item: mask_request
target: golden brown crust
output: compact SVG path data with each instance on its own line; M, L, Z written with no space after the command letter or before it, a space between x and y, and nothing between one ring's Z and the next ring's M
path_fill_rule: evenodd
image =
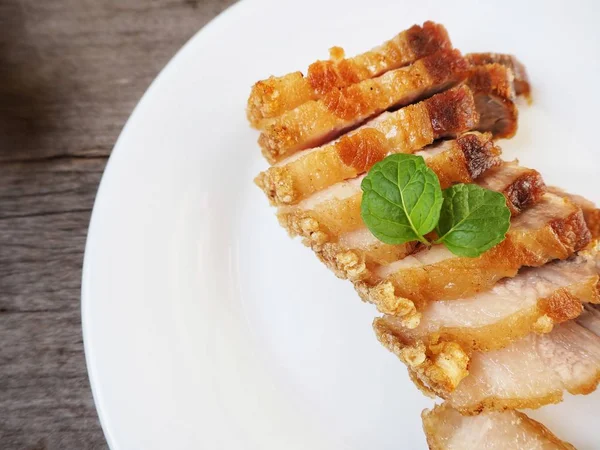
M393 315L385 315L377 320L381 327L385 327L388 333L395 335L400 343L411 347L420 346L425 349L444 343L454 343L460 346L468 356L475 351L489 351L501 349L533 332L540 333L548 333L552 331L554 325L578 317L583 310L582 302L600 303L599 276L589 276L585 281L566 287L555 290L552 294L538 300L536 305L526 310L518 311L512 315L488 325L477 327L442 327L433 332L424 335L419 329L413 330L407 329Z
M327 234L327 241L337 241L337 238L343 233L350 232L365 226L360 214L360 210L362 195L361 191L353 196L342 200L332 199L321 203L309 210L305 210L298 208L282 208L278 213L278 217L281 225L288 230L291 236L301 236L306 237L299 232L301 228L299 224L306 219L313 219L318 225L319 230Z
M430 118L435 139L457 135L457 130L465 130L465 123L469 124L469 130L473 124L475 116L469 102L472 94L470 90L460 89L451 89L432 97L424 102ZM456 108L452 105L461 105L462 107Z
M300 150L320 145L340 135L345 131L390 108L405 105L444 89L462 80L466 75L467 64L457 50L439 52L419 60L410 66L388 72L377 78L364 80L359 83L331 91L321 99L307 102L294 109L283 114L266 125L258 140L265 156L271 162L276 162Z
M579 195L571 194L565 192L559 188L552 186L547 189L553 193L568 198L582 209L586 223L590 231L592 238L595 239L600 237L600 211L593 202Z
M272 77L258 82L253 86L248 101L247 114L252 127L261 128L268 120L276 117L308 101L318 99L333 89L344 87L404 66L440 50L451 49L451 43L446 30L443 26L432 22L425 22L422 26L414 25L378 47L357 56L345 59L343 49L335 47L330 50L331 60L325 61L318 61L310 65L305 78L300 71L277 77Z
M498 157L501 153L500 148L494 144L489 133L480 134L471 132L463 134L456 139L458 145L464 158L467 167L470 180L474 180L493 167L500 165L501 161Z
M447 441L453 441L452 448L456 448L456 441L452 439L456 433L464 436L468 434L460 427L464 423L468 427L469 417L462 416L459 411L446 403L435 406L433 410L423 410L422 415L423 427L430 450L448 450ZM572 445L561 440L542 424L515 410L492 414L505 414L509 417L490 416L485 426L496 425L496 420L502 419L516 429L512 432L518 436L520 446L527 443L522 441L530 435L537 448L541 440L546 450L548 444L557 450L576 450ZM517 443L508 442L504 443L508 448ZM476 450L469 447L464 450ZM478 434L478 430L471 431ZM487 430L481 430L482 434ZM466 440L464 445L468 445Z
M499 154L501 150L493 144L490 134L470 133L460 137L454 141L448 141L445 145L449 148L426 158L426 164L437 174L443 189L459 182L472 182L484 169L500 164ZM280 223L294 236L298 235L299 223L307 218L311 218L318 222L320 230L328 234L328 240L333 241L337 240L341 234L353 231L365 227L360 215L360 210L362 195L360 187L356 186L356 194L343 198L333 197L315 204L308 209L301 204L297 206L281 207L278 212ZM272 168L258 176L256 181L268 194L272 198L276 195L280 196L279 200L291 200L293 193L288 194L288 179L284 176L287 170L285 166ZM477 159L476 168L472 165ZM375 253L381 253L378 247ZM265 177L273 177L267 181Z
M454 257L432 264L402 269L386 277L396 288L396 295L413 300L418 307L430 301L447 300L468 296L489 288L501 278L515 276L519 268L525 266L540 266L554 259L565 259L588 244L591 238L581 210L573 204L564 200L571 213L549 221L544 227L537 229L519 229L511 228L503 242L476 258L466 258ZM376 284L381 280L374 278L369 281ZM545 204L541 203L539 208L544 208Z
M531 92L531 88L528 75L525 67L514 55L493 53L472 53L465 56L472 65L483 65L497 63L503 65L512 70L514 77L514 86L517 95L522 95L529 99Z
M393 113L388 113L347 134L337 141L295 156L289 161L283 161L281 165L273 166L258 176L255 181L268 197L271 203L277 205L288 205L297 203L312 194L341 181L355 177L366 171L375 163L381 160L389 153L412 153L432 143L437 137L432 128L437 118L429 116L429 109L445 110L446 114L457 119L459 115L463 120L443 130L450 135L459 134L469 130L477 124L478 118L473 97L468 87L462 86L433 97L420 103L403 108ZM478 175L488 165L498 164L497 158L492 161L492 157L499 151L493 144L489 135L474 134L459 141L463 152L472 175ZM427 106L433 103L437 106L434 109ZM455 114L450 111L462 111Z
M515 103L515 93L513 85L514 76L511 70L501 64L488 64L486 65L472 67L467 83L474 93L478 111L481 118L477 130L492 132L496 138L510 138L516 134L518 122L518 109Z
M417 380L425 386L436 392L452 392L468 374L468 366L469 358L467 354L458 344L445 342L427 347L421 343L411 344L405 342L388 327L386 322L376 317L373 323L374 330L379 341L391 352L404 362Z

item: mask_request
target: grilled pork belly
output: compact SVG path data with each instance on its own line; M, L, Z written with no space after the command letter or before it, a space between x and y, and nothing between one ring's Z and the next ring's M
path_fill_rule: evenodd
M466 415L488 410L503 410L507 408L538 408L547 404L560 402L565 391L574 394L589 394L595 390L600 379L600 337L585 327L583 319L578 322L571 321L556 325L551 333L539 335L531 334L503 349L489 352L477 352L472 355L468 369L469 375L463 379L453 392L448 392L443 388L434 384L429 386L447 400L448 404ZM430 381L425 377L419 377L424 384ZM588 317L585 311L581 316Z
M570 194L556 187L549 187L550 191L558 195L564 196L568 198L582 209L586 222L593 238L600 238L600 209L598 209L594 203L581 196L573 194Z
M458 50L445 50L423 58L406 67L387 72L379 77L367 80L339 89L333 90L320 99L307 102L273 120L265 126L258 140L264 155L270 163L274 163L301 150L317 146L335 138L344 132L389 109L407 105L446 89L464 79L467 74L468 64Z
M392 39L369 51L351 58L345 58L341 48L335 47L330 50L331 59L327 61L317 61L309 66L306 77L300 72L295 72L279 77L273 77L257 82L253 87L248 101L247 114L251 125L259 129L266 119L272 119L308 101L319 99L334 89L340 88L378 76L388 71L408 65L417 60L441 50L448 50L452 48L446 29L441 25L428 21L421 26L415 25L397 35Z
M515 56L507 54L491 53L471 53L466 55L467 60L473 65L477 66L498 63L510 69L514 75L514 86L516 95L522 95L528 98L531 92L531 88L525 67Z
M518 120L518 110L515 103L514 76L510 69L500 64L487 64L480 66L475 66L471 68L467 82L474 94L477 108L480 115L480 120L477 130L484 131L490 131L498 138L509 138L514 136L517 130Z
M477 180L477 184L487 189L493 190L504 194L507 200L507 205L511 211L513 217L540 201L546 190L546 188L540 173L535 170L520 166L515 162L506 162L486 172L485 176Z
M469 130L477 125L479 119L472 94L468 87L462 86L436 95L422 102L408 106L392 113L385 113L334 142L296 154L278 164L259 174L255 180L256 184L265 192L273 205L285 205L294 204L309 196L338 182L355 177L367 171L377 162L383 159L390 153L412 153L432 143L437 139L455 136Z
M377 240L365 226L360 215L360 207L362 196L360 185L362 178L358 178L335 185L312 196L294 207L281 207L278 214L280 222L292 236L303 236L305 244L312 247L323 262L340 277L356 280L357 268L362 267L361 279L366 278L370 270L375 270L378 266L392 263L424 247L415 243L408 243L400 245L389 245ZM539 173L533 170L521 167L514 163L500 163L501 165L489 171L475 181L482 186L503 193L514 216L524 209L538 202L542 197L545 187ZM428 165L436 170L444 188L455 182L464 182L473 181L472 177L480 175L477 170L470 170L464 165L465 159L458 141L449 141L422 152ZM343 271L347 264L339 265L340 254L346 262L350 258L354 262L350 277ZM500 162L493 151L484 150L488 153L487 166ZM483 138L484 136L470 132L468 138ZM478 158L481 162L485 157L479 154Z
M426 410L422 412L423 426L430 450L506 450L510 449L527 450L576 450L571 444L562 441L543 425L520 412L512 410L500 412L488 412L473 416L463 416L456 410L443 403L432 410Z
M443 384L446 391L452 390L467 374L468 364L473 351L491 351L501 349L533 332L550 333L555 325L578 317L583 311L583 304L600 303L600 245L570 260L550 263L542 267L525 269L514 278L501 281L488 291L463 299L432 303L422 310L419 325L413 329L407 328L402 318L390 315L375 319L373 326L378 339L416 372L422 372L429 367L437 367L439 349L452 349L454 365L452 369L441 372L436 377L436 384Z
M361 184L363 176L337 183L306 198L296 205L279 207L278 214L281 224L286 227L292 236L300 235L310 237L302 230L307 219L317 221L319 230L327 233L329 240L342 234L365 227L360 215L360 207L362 196ZM443 141L416 154L423 156L428 166L437 174L443 188L462 182L472 182L490 168L502 164L499 157L500 149L493 143L491 134L467 133L454 140ZM511 184L510 175L501 170L495 174L496 181L488 180L501 192ZM516 174L512 179L521 185L522 174L517 175L518 169L509 169ZM313 225L311 233L315 230Z
M442 245L436 245L373 271L371 278L356 287L363 299L379 305L381 301L378 294L371 295L372 289L382 283L392 285L395 298L410 299L420 310L427 302L454 299L469 296L490 288L502 278L515 276L519 268L526 266L540 266L554 259L564 259L586 246L590 241L590 234L585 222L581 209L567 199L548 193L536 205L514 218L505 240L477 258L465 258L454 255ZM389 304L393 299L386 299L385 304Z
M503 280L487 291L466 298L446 301L432 302L423 309L419 326L414 329L406 329L396 316L386 315L375 320L374 327L378 334L384 333L393 334L398 340L398 345L413 346L422 343L427 347L443 341L457 342L465 351L488 351L501 348L531 332L550 332L554 324L575 318L583 312L582 303L600 303L600 247L596 247L568 260L552 262L541 267L524 269L516 277Z

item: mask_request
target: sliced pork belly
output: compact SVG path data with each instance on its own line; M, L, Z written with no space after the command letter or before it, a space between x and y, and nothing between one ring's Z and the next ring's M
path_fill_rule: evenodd
M403 304L408 300L415 304L417 309L422 309L428 302L463 298L491 288L499 279L515 276L522 266L540 266L554 259L565 259L586 246L590 241L590 235L580 208L567 199L553 194L545 194L541 201L512 220L511 227L504 241L477 258L465 258L454 255L442 245L434 246L372 271L370 279L356 285L358 292L365 301L374 302L383 313L397 314L393 311L387 310L387 306L400 299ZM380 298L381 285L387 285L385 292L392 292L392 297Z
M299 235L310 237L302 230L307 226L303 223L308 219L318 222L318 229L328 234L329 240L342 234L365 227L360 215L360 207L362 196L361 183L364 176L348 180L342 181L314 194L295 205L280 207L278 213L281 224L294 236ZM500 149L493 143L491 134L467 133L454 140L444 141L416 154L422 155L428 165L437 175L443 188L459 182L472 182L490 168L502 164L499 157ZM496 175L498 181L488 181L498 187L501 192L505 188L504 184L510 184L509 175L500 170ZM310 232L314 232L314 225Z
M463 379L453 392L448 392L433 383L430 387L447 400L448 404L463 413L469 414L487 410L502 410L508 408L538 408L544 405L561 401L565 391L574 394L589 394L595 390L600 379L600 337L574 320L555 326L551 333L539 335L531 334L503 349L489 352L477 352L472 355L468 369L469 375ZM421 381L427 384L429 380L422 376ZM582 316L588 316L585 311Z
M330 50L331 59L326 61L317 61L309 66L306 77L300 72L295 72L279 77L272 77L258 82L253 86L248 102L247 111L248 119L253 127L260 128L266 119L272 119L306 102L320 98L332 90L360 82L381 75L386 72L410 64L419 59L441 50L448 50L452 48L446 29L441 25L428 21L421 26L415 25L375 48L362 54L346 59L341 48L335 47Z
M377 335L392 334L400 347L421 347L427 349L442 342L456 342L468 355L474 351L488 351L502 348L532 332L549 333L554 325L578 317L583 311L583 303L600 303L600 245L568 260L552 262L541 267L524 269L516 277L502 280L489 290L467 298L446 301L432 302L421 311L421 321L415 329L406 328L399 317L388 315L375 319L374 326Z
M481 178L477 180L477 184L487 189L503 193L507 199L507 204L513 217L528 208L539 202L546 191L546 188L540 173L535 170L520 166L515 162L506 162L492 169Z
M360 187L362 177L334 185L333 187L316 194L294 207L284 207L279 209L278 215L280 222L292 236L303 236L305 244L312 247L323 261L339 276L345 279L344 268L337 264L341 252L346 260L353 253L352 257L364 270L360 279L367 278L369 270L375 270L378 266L392 263L424 247L415 243L396 245L385 244L375 238L365 226L360 215L360 206L362 195ZM501 165L484 174L476 182L490 189L503 193L511 210L515 216L523 209L537 203L542 197L545 187L538 172L519 166L515 163L501 163ZM423 152L430 167L436 166L443 188L455 182L473 181L472 176L477 176L477 171L469 171L460 160L456 141L448 141L442 146L438 146ZM491 159L486 161L495 164L499 160L490 152ZM356 267L353 266L351 274L356 275ZM323 247L325 243L336 244Z
M456 136L476 126L479 118L471 91L468 87L462 86L439 94L417 104L406 107L392 113L385 113L332 143L296 154L258 175L254 182L265 192L273 205L288 205L297 203L303 199L338 182L355 177L367 171L376 163L391 153L412 153L432 143L437 139ZM472 141L464 142L473 146L473 154L478 152L479 141L474 138L468 138Z
M510 69L500 64L487 64L480 66L475 66L471 69L467 83L473 92L480 117L480 121L477 130L484 131L490 131L498 138L510 138L516 134L518 122L518 110L515 103L514 76Z
M525 66L514 56L509 54L489 53L472 53L465 56L472 65L482 65L498 63L511 69L514 75L514 86L517 95L522 95L529 98L531 91L531 87Z
M571 444L562 441L543 425L520 412L512 410L500 412L488 412L473 416L463 416L456 410L445 404L422 412L423 426L430 450L576 450Z
M600 209L598 209L594 203L581 196L573 194L570 194L556 187L550 187L549 190L558 195L565 196L580 207L582 210L587 224L594 239L600 237Z
M592 311L596 311L589 302L600 303L599 281L600 265L600 246L569 260L551 263L539 268L525 269L514 278L501 281L488 291L468 298L442 302L433 302L421 311L417 326L413 327L414 319L388 315L375 319L373 326L378 339L416 373L422 373L428 384L448 392L455 388L468 373L468 369L473 353L479 351L492 351L504 348L532 333L550 333L555 325L577 317L583 312L583 304Z
M387 72L381 76L329 92L322 99L309 101L275 119L264 127L259 140L264 155L270 163L274 163L298 151L320 145L339 136L344 132L389 109L407 105L446 89L464 79L467 74L468 64L457 49L439 52L421 59L407 67Z

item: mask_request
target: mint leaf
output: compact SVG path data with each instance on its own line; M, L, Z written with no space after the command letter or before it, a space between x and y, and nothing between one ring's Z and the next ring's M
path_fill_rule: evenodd
M429 244L424 235L433 230L439 219L443 199L439 180L433 171L427 167L422 157L418 156L402 154L395 154L387 157L373 166L362 182L363 196L361 206L361 215L364 222L377 239L389 244L400 244L416 240Z
M476 257L504 240L506 234L510 226L510 212L507 206L505 197L500 193L488 190L474 184L457 184L443 191L444 200L438 224L436 228L439 238L436 243L443 242L450 251L459 256Z

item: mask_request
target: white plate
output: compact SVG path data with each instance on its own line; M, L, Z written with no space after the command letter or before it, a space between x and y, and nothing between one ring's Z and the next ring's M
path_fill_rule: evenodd
M85 347L94 396L106 436L112 449L425 449L419 412L431 404L409 383L404 366L376 342L370 326L375 310L359 301L349 283L336 279L298 242L291 241L280 228L262 193L251 183L255 174L266 166L245 119L244 108L251 83L267 76L304 68L316 58L326 58L328 46L343 45L350 55L378 44L408 26L430 19L445 23L456 46L464 51L496 51L516 53L527 65L534 85L535 106L524 108L518 137L504 144L507 155L539 169L547 180L600 202L598 175L597 114L600 41L597 4L536 1L473 2L395 1L305 1L246 0L230 9L192 39L159 76L133 113L111 156L94 208L85 257L82 300ZM597 420L600 395L574 398L534 413L561 436L583 449L598 448Z

